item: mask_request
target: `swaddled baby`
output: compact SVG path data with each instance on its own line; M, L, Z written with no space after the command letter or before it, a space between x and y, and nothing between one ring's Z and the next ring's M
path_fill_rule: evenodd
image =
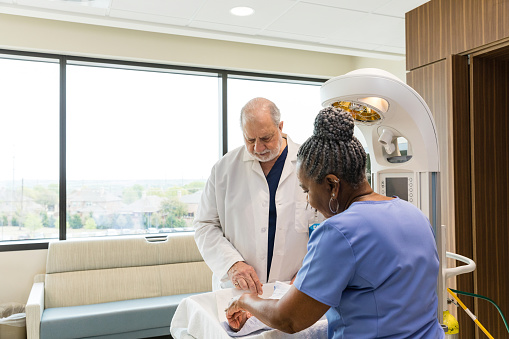
M265 331L273 329L260 321L260 320L253 316L248 312L241 312L241 314L231 319L222 323L223 327L229 336L234 337L240 337L248 335L253 335Z
M250 313L246 311L247 312L242 312L234 318L227 319L227 323L226 321L222 323L226 331L230 336L235 337L246 335L265 330L273 329L264 324ZM291 285L277 281L274 286L274 291L270 299L280 299L289 289ZM241 297L239 296L235 297L234 299Z
M248 319L252 316L251 313L246 311L247 312L242 312L238 317L230 319L227 319L229 327L234 331L237 332L242 328Z

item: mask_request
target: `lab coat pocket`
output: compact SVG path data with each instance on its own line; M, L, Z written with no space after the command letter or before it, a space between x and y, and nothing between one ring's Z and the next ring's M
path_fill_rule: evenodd
M309 227L308 218L308 211L306 210L307 202L297 202L296 204L295 221L295 229L297 233L308 233L308 225Z

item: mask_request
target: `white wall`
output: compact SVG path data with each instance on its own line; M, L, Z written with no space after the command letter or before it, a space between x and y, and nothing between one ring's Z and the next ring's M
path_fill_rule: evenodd
M405 81L405 61L391 61L273 47L180 36L64 22L0 14L0 48L16 50L54 53L77 56L85 56L180 65L211 67L213 68L326 78L337 76L358 68L371 67L387 70ZM46 250L0 252L0 303L9 301L26 302L34 276L45 271Z
M9 302L13 301L25 304L33 282L34 275L38 274L45 273L46 263L46 256L47 250L33 250L31 251L22 251L0 252L0 303Z

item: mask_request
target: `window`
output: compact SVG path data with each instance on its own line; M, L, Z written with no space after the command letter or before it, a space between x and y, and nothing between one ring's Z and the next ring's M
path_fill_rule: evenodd
M102 236L145 234L189 231L206 181L214 164L224 152L244 144L239 121L240 108L252 97L263 96L274 101L281 109L285 132L296 142L301 143L311 135L314 117L320 108L318 95L321 80L236 72L199 68L161 65L0 50L0 125L2 129L0 136L0 250L43 248L48 244L39 240ZM227 124L229 144L225 144L227 136L221 127ZM220 103L227 101L226 113ZM226 78L228 92L223 87Z
M8 56L0 56L0 124L1 128L0 137L0 241L58 238L59 222L58 218L59 166L59 64L54 60L25 60L7 59Z
M213 165L219 158L219 93L217 76L203 76L152 71L75 65L68 65L67 73L67 238L127 234L161 233L172 231L191 230L192 215L196 210L203 187Z

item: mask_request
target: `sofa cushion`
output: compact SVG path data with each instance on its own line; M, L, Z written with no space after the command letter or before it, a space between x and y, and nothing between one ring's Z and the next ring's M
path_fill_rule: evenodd
M160 293L161 287L161 283L158 264L157 266L147 266L93 270L47 274L45 281L45 302L46 308L53 308L77 306L113 302L134 299L150 298L164 296Z
M157 265L204 261L197 247L192 232L184 234L173 234L164 241L151 242L144 238L101 238L86 240L76 239L49 243L46 270L47 274L78 271Z
M195 262L161 265L105 269L47 274L45 280L45 308L52 308L76 306L113 302L132 299L138 299L190 293L207 292L211 290L211 272L205 262Z
M126 334L122 337L129 338L129 332L138 332L137 337L145 330L152 335L163 335L168 334L172 318L180 301L187 297L198 293L185 294L150 298L128 300L97 304L67 307L51 308L44 310L41 321L40 334L40 339L56 339L96 337L105 338L109 336L116 337L120 334Z

